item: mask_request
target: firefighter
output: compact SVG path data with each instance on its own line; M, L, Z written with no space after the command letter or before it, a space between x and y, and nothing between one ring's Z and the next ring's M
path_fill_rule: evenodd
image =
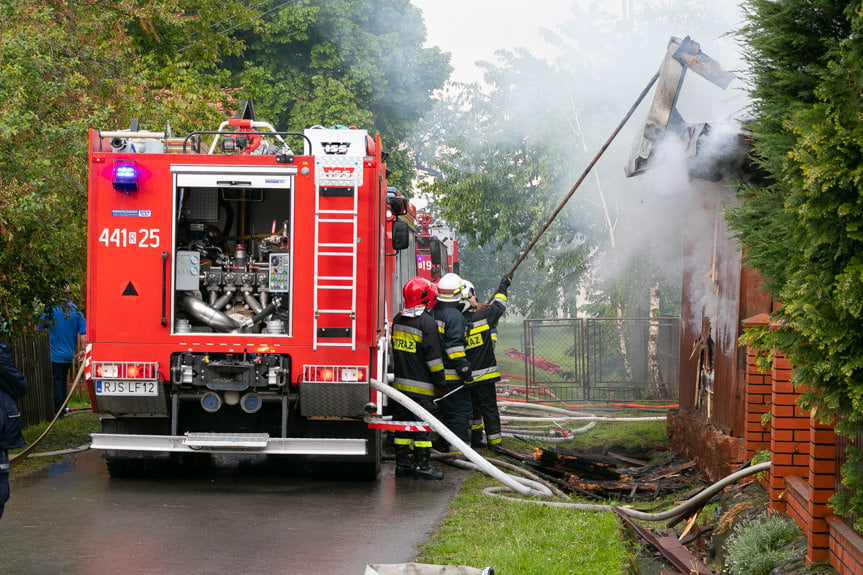
M498 321L506 311L507 290L511 282L510 275L504 275L490 304L477 304L473 284L469 282L463 296L467 308L464 314L467 322L466 331L466 354L470 364L473 383L470 388L470 395L472 404L471 427L471 445L475 447L480 446L484 429L488 446L493 448L501 443L502 439L499 409L497 405L496 384L501 378L494 351Z
M0 319L0 517L2 517L5 505L10 496L9 477L11 466L7 450L24 447L25 443L22 433L20 416L15 400L19 399L27 392L28 384L26 377L14 365L12 357L12 345L3 340L6 324Z
M406 394L428 411L437 411L433 400L444 389L444 377L442 356L436 323L428 310L435 302L435 285L424 278L416 277L405 283L402 292L406 307L393 319L392 340L394 375L393 387ZM443 479L443 473L430 466L431 432L409 432L401 430L395 432L396 477L412 477L437 480ZM396 401L392 410L394 421L414 421L417 417Z
M443 396L438 399L438 404L444 416L447 427L460 439L466 443L470 441L469 421L471 414L470 394L466 388L473 382L470 365L465 352L466 342L465 334L466 320L462 313L463 309L461 295L464 289L464 282L457 274L448 273L439 280L437 287L437 301L433 310L440 337L443 354L443 361L446 384ZM460 452L451 448L451 452Z

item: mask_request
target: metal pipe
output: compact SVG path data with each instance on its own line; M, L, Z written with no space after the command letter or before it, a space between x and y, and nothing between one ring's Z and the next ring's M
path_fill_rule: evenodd
M533 239L528 246L521 254L516 262L506 275L512 275L564 207L610 144L628 121L635 110L647 94L659 77L660 73L657 71L620 122L585 169L577 181L539 232Z
M225 314L213 308L192 294L187 292L181 296L180 302L185 311L200 321L213 328L219 331L229 332L240 327L234 320Z

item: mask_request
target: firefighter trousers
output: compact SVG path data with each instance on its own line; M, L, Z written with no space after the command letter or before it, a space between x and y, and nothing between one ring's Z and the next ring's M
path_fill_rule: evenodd
M443 413L446 426L460 439L468 445L470 442L470 427L469 422L472 410L469 388L464 387L457 389L462 385L461 381L447 381L445 389L445 394L452 393L438 402L438 406ZM453 450L452 445L449 449Z
M473 384L469 389L474 414L471 419L475 422L472 427L477 426L476 431L480 436L484 427L488 446L495 445L500 443L502 439L500 417L497 401L495 381L484 381ZM476 417L477 411L480 417ZM481 419L481 423L477 420Z
M394 440L396 447L403 445L410 447L427 448L432 448L431 436L431 432L411 432L400 430L394 431ZM408 409L397 402L393 402L392 415L394 421L418 421L419 418ZM437 417L437 408L431 396L424 396L416 394L406 394L411 399L415 401L422 407Z

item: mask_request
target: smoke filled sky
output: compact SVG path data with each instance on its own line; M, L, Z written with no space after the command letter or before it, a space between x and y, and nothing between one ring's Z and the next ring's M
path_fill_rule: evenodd
M451 63L454 69L452 80L459 82L480 81L480 70L473 64L480 60L494 62L494 52L502 49L527 48L533 55L549 58L559 54L559 50L543 38L542 28L555 30L570 18L573 4L583 8L594 6L615 17L639 12L642 5L670 5L669 10L687 10L692 1L682 0L540 0L532 3L521 0L410 0L422 11L428 35L427 44L434 45L451 54ZM673 35L682 37L690 34L705 46L710 45L712 53L726 65L737 65L739 61L732 40L720 37L741 23L742 14L738 0L709 0L710 9L703 21L696 23L688 30L657 29L656 53L661 57L668 38ZM622 47L621 56L626 57L626 49L643 50L649 47Z

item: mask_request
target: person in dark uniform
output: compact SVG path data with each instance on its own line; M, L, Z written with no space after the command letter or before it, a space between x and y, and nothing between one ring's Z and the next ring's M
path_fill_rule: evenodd
M446 384L445 393L437 402L444 415L447 427L460 439L466 443L470 441L469 421L471 413L470 395L467 388L473 381L469 362L465 353L466 340L465 335L466 321L463 315L461 295L464 288L464 282L457 274L448 273L439 280L437 287L437 302L434 308L434 317L437 322L443 354L443 361ZM461 452L450 446L450 452Z
M22 433L21 419L15 400L19 399L25 395L28 387L28 383L25 377L15 366L12 359L12 345L5 341L0 341L0 518L10 496L9 475L11 468L8 450L24 447L25 443ZM0 337L3 337L3 330L0 326Z
M431 412L437 411L433 400L444 388L444 369L437 326L428 308L435 303L435 285L424 278L416 277L406 282L402 290L405 308L394 317L392 331L392 340L394 379L393 386ZM400 430L395 431L396 477L411 477L440 480L444 474L430 465L430 452L432 445L431 432L411 432ZM392 413L394 421L415 421L416 417L412 412L397 402L393 404Z
M487 443L492 448L502 442L500 418L497 402L496 384L501 378L495 355L496 328L499 320L506 311L507 290L511 282L510 275L504 275L490 304L477 304L473 284L468 281L464 296L467 309L464 313L467 322L466 331L466 355L470 364L473 383L469 388L473 410L471 421L471 445L475 447L480 446L484 429Z

